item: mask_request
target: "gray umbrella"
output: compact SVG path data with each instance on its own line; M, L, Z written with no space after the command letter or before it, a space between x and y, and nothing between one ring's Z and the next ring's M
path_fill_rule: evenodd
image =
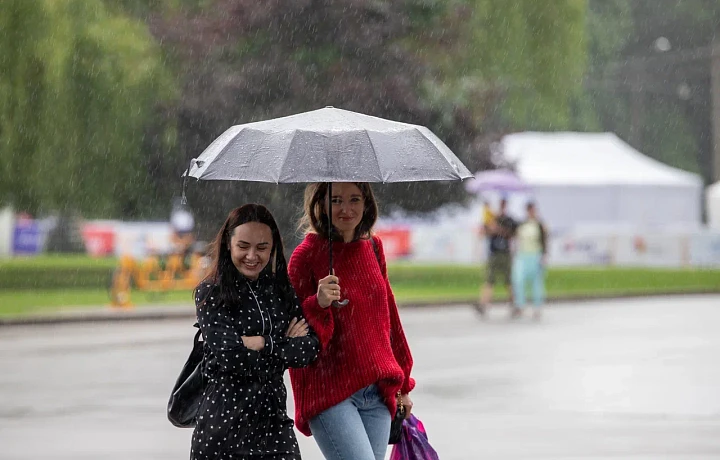
M441 140L425 127L392 121L344 110L329 107L286 117L231 127L220 136L196 159L191 162L189 177L207 180L237 180L282 183L315 182L380 182L384 183L467 179L473 175Z
M280 118L234 126L225 131L195 159L191 160L189 170L183 176L206 180L232 180L282 183L329 182L328 202L332 193L332 182L378 182L383 183L402 182L460 180L474 177L455 155L441 140L425 127L393 121L330 107ZM332 250L330 250L330 267L332 271ZM185 201L185 181L183 187L183 201Z

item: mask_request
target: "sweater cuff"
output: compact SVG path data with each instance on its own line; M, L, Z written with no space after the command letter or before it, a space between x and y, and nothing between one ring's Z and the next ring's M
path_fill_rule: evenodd
M317 301L317 296L315 294L306 298L303 302L303 311L309 326L314 330L319 340L321 348L324 349L332 338L334 330L334 325L333 314L331 310L332 307L322 308Z
M325 308L319 305L317 298L317 293L305 299L305 305L308 311L305 313L313 316L317 318L325 319L331 315L330 308L331 307Z
M409 394L414 388L416 384L415 379L411 377L408 377L403 384L401 388L401 394Z

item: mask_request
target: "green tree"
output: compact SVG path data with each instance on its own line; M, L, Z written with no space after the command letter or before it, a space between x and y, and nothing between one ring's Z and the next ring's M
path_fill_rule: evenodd
M583 102L592 108L596 115L594 124L587 124L590 128L614 131L640 151L673 166L700 173L709 181L711 172L712 137L708 57L694 58L699 49L707 48L718 31L720 20L720 3L716 0L685 0L681 2L670 0L590 0L589 18L591 47L590 52L591 66L587 78L587 89ZM669 51L658 45L663 41L671 46Z
M177 112L181 115L178 128L182 157L176 157L175 178L186 168L189 159L197 156L217 136L231 125L286 115L331 105L387 118L425 125L436 131L443 115L423 101L420 90L426 66L414 53L403 46L403 40L413 32L411 15L421 6L422 1L371 2L348 0L283 3L234 0L218 0L203 14L176 14L152 21L154 33L180 65L184 94ZM226 184L203 183L191 186L191 203L212 202L214 206L201 206L199 221L217 223L230 208L247 201L258 201L269 205L283 223L282 228L290 229L302 200L299 186L268 186L257 184ZM409 209L430 210L442 203L463 197L462 184L422 184L421 188L403 185L380 189L384 204L399 204ZM472 138L478 132L472 123L462 124L463 113L447 113L457 130L444 140L465 160L471 157Z
M529 1L525 0L456 0L435 4L439 14L435 15L431 25L419 24L417 35L409 44L418 49L433 70L425 83L426 99L437 105L459 105L470 110L477 125L489 131L495 130L506 131L526 129L564 129L570 126L572 118L572 101L582 90L582 79L586 66L585 26L586 0Z
M2 134L0 157L7 166L0 171L0 201L11 202L18 208L30 211L77 209L89 216L108 217L135 216L146 211L144 207L155 192L153 185L148 179L148 154L144 137L153 117L157 103L172 98L172 82L162 64L159 47L150 36L144 23L108 12L102 1L64 0L11 0L0 5L2 29L9 32L0 36L0 96L4 102L0 108L0 127ZM171 140L167 127L165 135Z
M531 127L566 127L569 123L572 96L580 89L585 64L584 31L584 0L522 1L493 0L461 1L408 0L399 1L317 0L306 2L255 2L248 0L218 0L201 13L173 14L151 20L153 32L179 64L183 84L178 131L182 157L176 158L176 176L218 135L231 125L279 116L332 105L392 119L425 125L438 134L472 170L491 167L489 144L498 133ZM219 200L218 206L204 207L202 220L219 221L229 207L250 200L262 201L294 218L300 201L297 187L236 184L193 184L194 201ZM466 197L461 184L428 184L381 186L380 195L386 211L393 204L408 210L427 211ZM298 197L289 208L287 194Z

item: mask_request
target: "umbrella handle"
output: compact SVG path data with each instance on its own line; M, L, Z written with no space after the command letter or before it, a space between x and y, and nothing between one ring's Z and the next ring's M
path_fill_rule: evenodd
M331 234L332 230L332 203L331 199L332 195L332 182L328 182L327 199L327 207L328 211L327 214L328 221L329 243L329 267L330 275L334 274L333 265L333 259L332 238ZM345 299L340 301L335 300L330 304L336 308L341 308L345 306L349 303L349 299ZM337 284L336 282L331 284Z
M193 157L190 161L188 168L183 178L182 189L181 202L182 206L187 204L186 192L187 184L188 177L190 173L191 168L192 170L193 163L197 163L197 159Z
M332 306L337 308L341 308L349 304L349 299L343 299L345 300L338 301L336 300L332 302Z
M336 308L341 308L349 304L349 299L344 299L339 301L338 300L334 300L332 303L332 306ZM333 282L329 284L338 284Z

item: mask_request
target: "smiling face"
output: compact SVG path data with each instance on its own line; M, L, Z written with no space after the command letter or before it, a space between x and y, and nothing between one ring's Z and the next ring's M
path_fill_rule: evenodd
M364 210L365 202L362 192L354 183L338 183L332 185L332 223L338 230L342 236L344 241L348 242L353 240L355 235L355 230L362 220Z
M256 280L269 261L271 254L273 245L272 233L270 227L265 224L257 222L247 222L247 223L237 226L232 233L230 241L230 247L231 259L234 265L242 275L251 280Z

